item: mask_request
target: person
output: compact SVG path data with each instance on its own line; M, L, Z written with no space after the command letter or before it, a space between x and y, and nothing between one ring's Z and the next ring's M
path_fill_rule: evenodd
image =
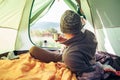
M59 36L58 40L57 41L65 45L65 47L62 52L63 53L53 53L49 51L43 49L36 46L32 47L30 50L30 54L35 58L45 62L49 62L52 61L57 62L62 61L66 64L67 68L68 68L74 73L75 73L78 80L100 80L100 76L95 76L98 72L99 74L99 69L97 72L96 69L94 66L96 66L95 58L95 54L97 45L97 41L95 35L91 31L87 30L81 31L82 27L83 28L81 20L81 17L75 12L71 10L66 10L61 17L60 22L60 26L61 32L62 32L64 36ZM94 73L91 73L92 72Z

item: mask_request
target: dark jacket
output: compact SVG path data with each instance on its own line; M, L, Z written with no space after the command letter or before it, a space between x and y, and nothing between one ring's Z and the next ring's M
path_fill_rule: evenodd
M94 61L95 61L95 57L94 57L96 50L97 42L94 34L91 32L87 30L83 33L77 34L77 35L70 39L64 42L63 44L67 45L63 52L62 58L65 63L72 72L77 73L89 72L94 69L91 67Z

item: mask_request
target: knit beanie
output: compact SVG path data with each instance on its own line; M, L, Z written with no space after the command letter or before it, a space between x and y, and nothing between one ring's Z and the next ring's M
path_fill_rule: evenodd
M66 33L76 34L79 33L82 27L81 19L79 15L73 11L71 10L66 10L61 17L60 22L60 26L61 32Z

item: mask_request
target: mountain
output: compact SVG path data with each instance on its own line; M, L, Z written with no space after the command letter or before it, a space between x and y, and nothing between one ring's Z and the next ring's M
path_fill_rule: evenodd
M58 30L59 28L59 23L55 22L40 22L36 23L29 28L34 29L45 29L43 30L50 28L54 28Z

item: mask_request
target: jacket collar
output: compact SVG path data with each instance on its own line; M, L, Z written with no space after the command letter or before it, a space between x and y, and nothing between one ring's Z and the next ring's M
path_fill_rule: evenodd
M63 42L62 44L66 45L70 45L70 44L79 40L79 41L83 39L85 35L85 33L84 35L81 31L80 33L76 35L70 39Z

